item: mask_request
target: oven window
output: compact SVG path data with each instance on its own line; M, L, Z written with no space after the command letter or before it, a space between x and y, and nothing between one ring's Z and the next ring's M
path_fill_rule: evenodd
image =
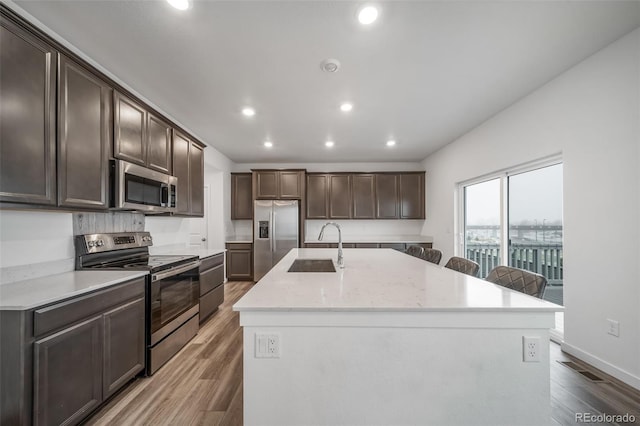
M176 318L193 307L198 304L199 291L198 268L173 277L167 278L151 283L151 296L150 300L151 318L151 332L152 334L162 328Z

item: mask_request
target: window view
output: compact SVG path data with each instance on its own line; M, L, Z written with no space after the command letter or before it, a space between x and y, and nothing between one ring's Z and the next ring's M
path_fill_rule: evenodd
M547 167L511 176L508 181L509 253L508 265L538 273L546 277L548 282L543 299L562 305L563 253L562 192L562 163Z
M480 265L479 278L485 278L490 270L500 264L500 251L501 225L500 218L501 206L500 202L501 190L501 178L491 180L464 187L465 205L465 257L474 261Z
M563 234L562 211L562 163L550 166L497 178L479 183L464 186L464 256L480 264L479 278L485 278L494 266L504 264L538 273L545 276L548 282L543 298L557 304L563 305ZM502 218L501 195L506 206L507 217ZM507 225L508 235L501 235L501 225L505 221ZM502 195L502 187L508 188L507 193Z

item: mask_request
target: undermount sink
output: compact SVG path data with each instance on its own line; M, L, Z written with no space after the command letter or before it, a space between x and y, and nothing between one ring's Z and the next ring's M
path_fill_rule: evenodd
M288 270L288 272L336 272L332 259L296 259Z

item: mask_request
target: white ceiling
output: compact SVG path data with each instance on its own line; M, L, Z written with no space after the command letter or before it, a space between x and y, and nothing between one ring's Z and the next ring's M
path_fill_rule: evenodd
M197 1L186 13L173 9L164 1L26 1L17 4L218 150L236 162L356 162L419 161L619 37L640 26L640 1L379 1L380 19L370 27L362 27L355 18L362 1ZM343 66L337 74L327 74L319 68L325 58L337 58ZM239 112L244 104L256 107L257 115L249 120ZM348 115L339 111L339 103L352 100L355 109ZM336 141L333 150L323 147L328 137ZM392 149L383 144L391 137L399 143ZM261 145L267 137L275 144L270 150Z

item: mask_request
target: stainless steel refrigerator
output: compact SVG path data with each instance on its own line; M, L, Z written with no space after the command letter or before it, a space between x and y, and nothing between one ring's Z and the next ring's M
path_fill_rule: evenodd
M293 248L299 247L299 203L296 199L291 201L277 200L256 200L254 206L254 280L258 281L279 261Z

